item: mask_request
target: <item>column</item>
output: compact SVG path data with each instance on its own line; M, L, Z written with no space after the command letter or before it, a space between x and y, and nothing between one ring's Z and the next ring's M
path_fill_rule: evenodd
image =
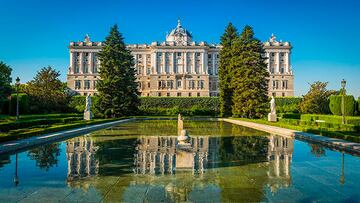
M83 74L81 73L83 73L84 61L83 63L84 57L84 53L82 52L80 52L80 58L79 73Z
M267 64L267 68L270 74L270 61L271 63L270 57L270 53L268 52L266 52L266 54L267 60L266 58Z
M147 74L147 61L146 54L144 54L142 55L143 61L143 74L141 74L146 76Z
M89 52L89 60L88 58L89 66L89 73L92 74L93 72L94 65L93 62L93 52Z
M188 64L187 56L187 52L184 52L184 62L183 69L182 73L186 73L187 71L187 62Z
M193 55L193 66L191 70L190 71L191 74L196 74L196 52L194 52Z
M290 74L290 53L288 52L285 53L286 63L286 73Z
M166 53L167 52L162 52L162 60L163 58L162 62L163 66L162 67L161 74L166 74L166 55L165 57Z
M70 52L70 68L69 72L70 74L74 74L74 68L75 68L74 64L74 60L72 59L74 59L74 55L73 52Z
M212 74L215 75L216 75L216 71L215 73L216 67L216 62L215 64L216 60L216 54L212 54Z
M153 73L158 74L157 67L157 52L153 52L155 53L152 53L152 59L151 66L152 64Z
M207 74L207 65L208 67L207 60L207 56L206 52L202 52L202 69L201 74Z
M279 73L280 71L280 52L277 52L276 55L276 60L277 64L276 68L275 73Z
M170 59L171 63L171 69L170 67L171 73L176 73L176 63L175 65L176 62L175 57L175 53L173 52L171 52L171 57L170 55L171 61Z

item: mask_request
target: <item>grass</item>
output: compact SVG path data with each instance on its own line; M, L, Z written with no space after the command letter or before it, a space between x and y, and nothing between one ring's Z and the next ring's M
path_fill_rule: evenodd
M231 118L231 119L247 121L262 124L280 127L295 130L300 131L317 134L328 137L341 139L350 141L360 143L360 134L359 132L351 131L343 131L338 129L319 127L320 126L300 125L290 124L288 121L280 119L278 122L270 122L266 120L260 119L235 118Z
M0 134L0 142L8 141L27 138L34 136L55 132L76 128L97 124L118 120L123 118L115 119L96 119L89 121L83 120L81 119L82 115L80 114L40 114L38 115L25 115L20 117L20 121L16 122L16 117L12 116L8 116L0 115L0 125L7 125L12 127L7 130L3 130ZM23 124L27 125L15 125L13 124ZM47 122L51 120L56 122ZM30 126L28 125L30 122Z

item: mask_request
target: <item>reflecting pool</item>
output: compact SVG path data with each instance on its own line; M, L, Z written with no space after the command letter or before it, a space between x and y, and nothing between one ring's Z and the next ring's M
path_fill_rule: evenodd
M320 145L308 143L267 133L244 127L223 122L201 121L184 121L184 127L190 134L190 147L177 146L177 121L136 121L59 142L46 145L9 155L0 155L0 202L146 202L305 202L319 201L324 202L355 202L360 200L360 158L355 156L331 150Z

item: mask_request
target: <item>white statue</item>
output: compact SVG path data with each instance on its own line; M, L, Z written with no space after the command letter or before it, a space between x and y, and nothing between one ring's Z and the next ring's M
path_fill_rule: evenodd
M87 95L86 99L86 103L84 113L84 119L86 120L90 120L92 119L91 104L91 99L90 95Z
M273 95L272 98L270 102L270 106L271 112L272 114L276 114L276 108L275 99Z
M275 99L273 95L272 98L270 102L270 113L268 115L268 121L272 122L276 122L277 121L276 108Z

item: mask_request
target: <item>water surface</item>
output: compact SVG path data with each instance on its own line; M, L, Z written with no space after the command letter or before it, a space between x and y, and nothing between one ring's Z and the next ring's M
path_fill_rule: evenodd
M70 202L74 201L87 202L163 202L257 202L261 201L302 202L318 201L347 202L358 202L360 191L360 158L331 150L321 146L291 139L223 122L185 121L184 126L189 132L191 137L191 146L182 147L177 145L176 137L177 131L176 121L137 121L102 130L60 142L46 145L15 154L0 156L0 202L53 202L57 201Z

